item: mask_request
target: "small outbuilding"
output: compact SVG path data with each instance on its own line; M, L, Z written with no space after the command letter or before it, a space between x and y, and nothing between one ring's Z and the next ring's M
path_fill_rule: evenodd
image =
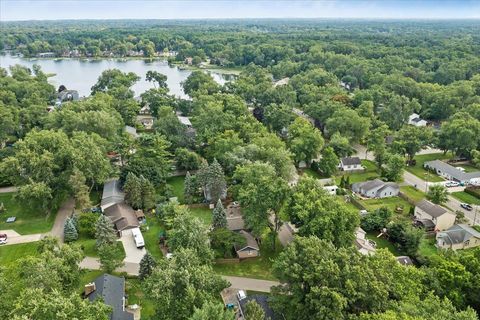
M253 236L248 232L244 230L242 230L238 232L240 233L246 241L245 245L241 245L235 244L234 247L236 252L239 259L242 259L258 257L260 254L260 250L257 242Z
M363 166L362 166L360 158L356 157L345 157L340 160L339 168L343 171L359 171L364 170Z

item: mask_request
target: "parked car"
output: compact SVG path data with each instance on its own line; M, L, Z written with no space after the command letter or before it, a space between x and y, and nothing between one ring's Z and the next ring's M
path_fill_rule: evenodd
M460 183L453 181L449 181L445 183L445 187L456 187L460 186Z
M0 245L2 244L6 244L7 242L7 238L8 238L6 234L0 234Z
M244 299L246 298L246 294L244 290L239 290L237 293L237 297L239 301Z
M465 203L461 203L460 206L464 209L470 211L474 210L473 209L473 207L469 204Z

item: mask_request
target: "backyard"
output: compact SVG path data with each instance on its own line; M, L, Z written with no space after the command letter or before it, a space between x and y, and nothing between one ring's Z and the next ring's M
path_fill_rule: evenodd
M44 233L50 231L53 225L58 206L54 206L49 216L39 211L24 205L14 197L15 193L4 193L0 195L0 203L3 203L5 209L4 213L0 213L0 230L12 229L22 235L40 233ZM16 221L12 223L7 223L6 220L9 217L16 217Z
M377 168L375 164L371 161L367 160L361 160L362 165L365 169L365 171L363 172L348 173L341 171L340 171L336 174L338 174L335 178L335 183L340 186L341 177L344 176L345 178L349 177L350 181L349 179L350 184L361 182L369 180L372 180L379 177L379 173L377 172Z
M385 207L395 212L396 207L403 207L403 214L408 214L411 205L405 200L399 197L388 197L386 198L377 199L359 200L359 201L365 208L368 211L373 211L380 208Z
M185 176L174 176L176 177L171 177L167 179L167 183L171 188L173 195L173 196L178 198L179 203L184 203L184 184Z
M406 167L406 170L420 178L432 182L440 182L445 180L435 174L425 170L423 166L425 162L435 160L440 160L449 159L453 156L449 153L445 154L441 153L434 153L436 154L431 154L419 155L415 156L416 163L415 166L410 166Z
M98 253L95 246L96 242L97 241L93 238L89 238L84 236L80 236L80 238L76 241L72 243L79 245L82 249L85 255L89 257L93 257L98 258ZM116 246L117 256L122 257L122 261L125 257L125 251L121 241L117 241Z
M425 193L417 189L412 186L402 186L401 188L400 186L400 191L413 201L416 202L417 202L425 198Z
M29 256L35 256L37 253L38 243L33 242L31 243L18 244L12 245L8 245L0 246L0 266L9 264L17 261L22 258Z
M189 208L193 216L194 216L200 219L205 225L210 226L212 222L212 218L213 218L211 209L209 209L207 205L203 206L190 206Z
M163 226L157 219L152 217L148 219L148 231L143 231L142 233L144 238L146 250L156 259L158 260L163 258L163 254L159 246L159 237L162 232L166 232Z
M402 255L400 251L396 248L394 244L387 239L383 237L377 237L378 233L370 232L366 234L366 238L373 241L377 244L376 248L379 249L386 249L390 251L394 256L398 256Z

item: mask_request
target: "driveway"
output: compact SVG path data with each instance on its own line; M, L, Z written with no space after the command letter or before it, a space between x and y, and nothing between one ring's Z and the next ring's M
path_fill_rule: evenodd
M223 278L231 283L231 288L243 289L244 290L263 292L271 292L271 287L279 285L280 283L276 281L263 280L257 279L229 276L221 276Z
M0 189L0 193L9 193L16 192L17 190L17 188L13 186L9 186L11 187L1 187Z
M16 231L12 230L0 230L1 235L2 234L7 234L7 238L8 240L7 244L3 244L6 245L10 245L26 243L34 242L39 241L42 239L43 235L41 234L19 235Z
M139 249L137 248L132 235L131 230L126 230L120 239L123 245L126 255L124 261L127 265L127 263L132 264L136 264L138 269L138 267L140 262L143 257L146 253L146 252L145 248Z
M63 242L63 238L64 224L67 218L70 217L74 210L75 204L75 202L73 198L69 198L68 200L63 203L58 212L53 226L52 229L47 235L54 236L59 238L61 242Z

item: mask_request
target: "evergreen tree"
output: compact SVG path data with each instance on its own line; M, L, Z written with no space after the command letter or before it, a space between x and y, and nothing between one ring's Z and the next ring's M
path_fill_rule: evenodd
M226 183L224 174L223 170L221 166L215 158L213 162L208 168L207 183L207 195L209 192L211 204L217 201L222 198L226 189Z
M265 313L261 306L254 300L250 300L252 301L247 302L245 308L245 318L249 320L265 320Z
M102 214L98 219L96 225L96 230L95 234L96 242L96 247L99 248L106 245L111 245L115 243L117 239L116 232L115 232L113 224L110 219L106 216Z
M219 198L215 207L212 212L213 216L212 225L214 229L223 228L227 228L226 212L220 199Z
M136 208L140 208L142 205L142 188L141 181L136 175L132 173L128 173L125 182L124 186L125 196L125 201L133 207Z
M350 183L350 176L347 176L347 177L345 181L345 188L349 188L351 184Z
M139 279L142 280L146 279L149 275L150 276L154 269L157 265L157 263L153 256L148 252L143 256L143 257L140 262L139 273Z
M345 178L343 174L340 181L340 186L341 188L345 188Z
M147 179L142 176L141 179L141 197L142 203L141 208L144 210L150 209L154 207L155 205L155 189L153 184Z
M70 242L74 241L78 239L78 233L74 223L73 218L67 218L64 224L64 241L66 242Z
M196 183L195 179L196 177L191 175L190 172L187 171L184 184L185 186L184 191L184 195L185 203L189 204L193 203L193 200L196 194Z

